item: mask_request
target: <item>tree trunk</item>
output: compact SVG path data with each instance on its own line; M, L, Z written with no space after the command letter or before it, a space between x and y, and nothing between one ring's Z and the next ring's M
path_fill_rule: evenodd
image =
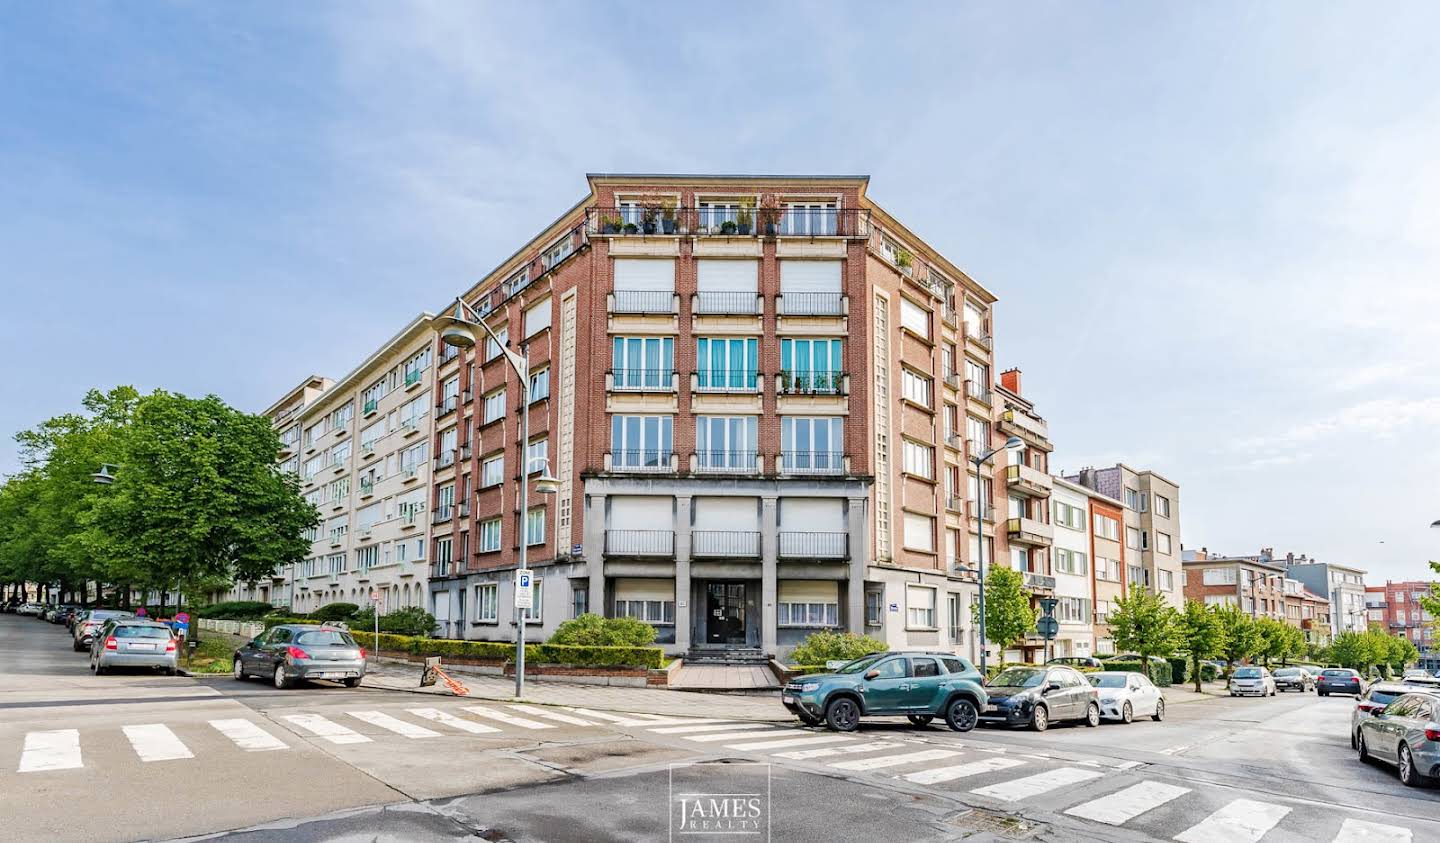
M1202 663L1200 657L1194 656L1192 663L1192 668L1196 694L1202 693Z

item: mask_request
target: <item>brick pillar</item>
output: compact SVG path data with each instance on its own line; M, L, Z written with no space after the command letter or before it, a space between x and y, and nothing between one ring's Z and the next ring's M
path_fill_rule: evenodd
M678 495L676 501L675 536L675 649L681 653L689 651L691 630L690 590L691 586L690 575L692 508L692 498L688 495Z
M849 536L849 562L850 576L847 594L847 630L856 634L864 634L864 580L869 544L866 528L868 523L866 509L867 497L853 497L848 500L847 517L847 532Z
M583 522L584 552L589 572L589 608L591 612L603 616L609 616L609 612L605 604L604 561L604 497L600 495L584 495L585 515Z
M764 653L775 653L778 637L777 613L778 517L777 498L763 496L761 518L762 544L762 589L760 607L762 614L761 622L762 636L761 646Z

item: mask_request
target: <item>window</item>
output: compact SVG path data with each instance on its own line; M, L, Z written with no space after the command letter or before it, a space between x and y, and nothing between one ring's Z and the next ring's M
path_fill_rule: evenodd
M903 442L903 470L907 473L928 479L933 479L934 473L934 452L932 447L906 439Z
M781 368L782 382L788 391L803 392L836 393L840 391L844 370L841 354L841 339L781 339Z
M865 621L867 626L881 626L883 622L883 593L876 591L865 591Z
M783 315L813 315L838 316L844 314L844 298L842 292L842 260L816 260L782 259L780 263L781 281L781 298L778 303L778 310Z
M967 394L981 400L989 400L988 392L990 380L988 366L966 359L964 363Z
M406 361L403 367L405 382L408 385L419 381L423 374L423 370L429 367L432 362L432 351L428 345Z
M1054 504L1054 524L1075 530L1084 530L1084 514L1081 508L1056 500Z
M328 432L328 416L305 429L304 436L304 443L307 448L313 446L316 441Z
M1149 572L1138 565L1132 565L1128 567L1128 585L1139 585L1149 586Z
M378 554L379 548L376 544L359 548L355 551L356 571L362 574L378 564Z
M316 476L324 467L326 460L326 454L321 454L307 460L304 464L304 475L305 479L309 480Z
M1140 530L1136 528L1126 527L1125 531L1126 541L1126 547L1137 550L1141 548Z
M843 468L843 419L838 417L799 417L787 416L782 418L782 450L784 454L784 466L786 470L838 470Z
M1120 575L1120 566L1118 561L1105 557L1097 556L1094 561L1095 575L1097 580L1113 582L1118 582Z
M612 465L616 468L639 468L666 469L670 467L673 448L673 417L668 415L659 416L613 415L612 420L612 434L611 447Z
M836 233L837 206L835 202L803 201L786 203L785 212L781 221L781 233L787 235L831 236Z
M528 546L544 545L545 539L546 511L543 506L529 510L526 519L526 541Z
M528 338L549 327L551 323L551 300L547 297L545 300L525 310L524 315L524 336Z
M493 552L500 550L500 530L501 524L500 519L496 518L480 522L479 527L478 552Z
M498 585L493 583L486 583L475 587L475 593L474 602L476 615L475 620L481 623L497 623L499 618L498 607Z
M696 365L697 375L697 388L708 390L734 389L755 390L758 370L758 339L751 338L698 337ZM790 341L785 339L782 343L782 369L784 365L783 350Z
M674 367L673 349L674 339L670 337L615 337L612 341L612 368L614 389L670 389L672 385L672 374Z
M292 457L279 464L279 469L282 473L297 474L299 467L299 462L298 457Z
M550 369L547 367L531 373L529 384L529 398L532 403L549 397L550 379Z
M956 345L947 341L942 343L942 350L941 354L942 366L942 374L947 378L956 373Z
M1125 486L1124 491L1124 500L1126 508L1138 511L1140 510L1139 499L1140 501L1140 493L1136 490Z
M930 378L907 369L902 369L902 394L904 398L926 407L932 407L932 398L933 382Z
M400 472L409 474L415 472L427 461L428 443L421 442L400 452L399 457Z
M665 625L674 623L674 612L675 604L673 600L633 599L615 599L615 616L634 618L647 623Z
M480 487L485 488L497 485L503 482L504 464L503 452L482 461Z
M436 512L439 517L445 520L450 519L455 497L455 485L451 483L440 487L437 491L436 496Z
M346 553L332 553L327 558L329 572L332 577L346 572L347 568L346 561Z
M1169 518L1171 515L1170 500L1166 497L1158 494L1154 494L1155 514L1161 517Z
M1086 598L1070 597L1060 597L1055 610L1055 619L1061 622L1076 623L1091 623L1090 600Z
M346 502L350 493L350 477L343 477L333 481L327 485L326 492L328 499L337 505Z
M340 541L348 534L348 516L342 515L327 521L327 532L333 544Z
M1236 570L1232 568L1208 568L1203 570L1203 584L1207 586L1216 585L1235 585L1237 580Z
M361 397L364 410L367 413L375 409L381 399L389 392L387 378L381 378L364 390Z
M906 512L904 516L904 547L908 549L929 552L934 552L934 518L919 514Z
M547 249L542 255L542 264L546 270L550 270L561 262L573 252L572 236L567 233L556 243Z
M353 403L348 403L333 411L330 418L331 427L336 429L347 427L353 417L354 409Z
M362 452L373 452L377 443L386 433L386 423L384 419L380 419L374 423L362 429L360 436L361 448Z
M741 203L733 200L725 201L707 200L698 203L698 224L701 230L716 233L724 222L738 223L738 214Z
M1172 571L1160 569L1157 572L1159 587L1161 591L1170 592L1174 590L1174 577Z
M966 414L966 437L972 445L971 450L981 454L988 449L991 440L990 425L988 421Z
M900 297L900 307L901 327L915 334L928 340L930 336L930 312L907 298Z
M352 442L348 439L334 446L330 450L330 465L339 467L343 467L348 461L352 451Z
M1114 541L1119 541L1119 522L1115 519L1098 513L1094 515L1094 531L1097 536Z
M1207 606L1231 606L1236 605L1236 599L1235 595L1206 595L1204 601Z
M543 602L542 595L544 581L539 578L532 575L531 583L532 599L532 608L528 610L524 610L524 615L530 621L539 623L542 619Z
M752 471L756 469L757 439L757 419L753 416L730 417L720 416L698 416L696 420L697 433L696 444L698 462L700 469L735 469Z
M541 472L548 465L548 438L530 442L527 448L526 461L527 473Z
M483 407L482 424L489 424L503 417L506 412L506 388L501 388L483 397Z
M628 313L674 313L675 260L637 259L618 258L613 261L614 292L613 297L614 307L617 312Z
M1172 539L1170 535L1162 532L1157 531L1155 535L1156 539L1156 549L1159 553L1168 555L1172 553Z
M1056 571L1076 575L1083 575L1087 573L1087 556L1084 552L1063 548L1054 548L1054 566Z
M571 618L578 617L584 614L588 613L588 603L589 599L588 590L588 586L584 583L572 585L572 601Z
M934 588L922 586L907 585L906 589L907 607L907 628L934 628L936 592Z
M938 663L933 658L919 657L912 657L912 668L914 677L934 677L940 675Z
M508 328L501 328L495 332L495 338L487 338L485 346L484 362L488 362L500 356L503 348L508 347Z

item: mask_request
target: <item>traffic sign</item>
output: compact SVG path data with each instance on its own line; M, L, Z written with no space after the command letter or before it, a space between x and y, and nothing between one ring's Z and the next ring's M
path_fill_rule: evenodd
M1058 634L1059 624L1056 619L1047 615L1042 617L1037 620L1036 627L1037 632L1046 639L1052 639Z
M1042 609L1043 615L1048 616L1053 616L1055 609L1059 602L1057 598L1043 598L1038 601Z
M375 603L379 603L382 599L382 592L378 589L372 589L369 596L370 600Z
M533 601L532 584L532 574L528 571L522 571L517 574L514 603L514 607L518 609L531 610Z

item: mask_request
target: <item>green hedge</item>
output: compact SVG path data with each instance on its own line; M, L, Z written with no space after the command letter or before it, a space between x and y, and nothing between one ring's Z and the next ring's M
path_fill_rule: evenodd
M189 613L196 616L219 620L251 621L260 619L273 611L275 607L267 602L257 601L227 601L213 604L209 606L197 607ZM173 613L176 609L172 607L168 610Z
M1219 668L1213 664L1205 663L1201 663L1201 678L1202 682L1210 682L1217 681L1219 677Z
M1139 672L1147 674L1152 682L1158 686L1167 687L1173 684L1171 667L1169 662L1151 662L1148 671L1144 669L1139 661L1131 661L1111 660L1106 663L1106 669L1112 671L1122 671Z
M311 624L316 622L307 618L274 616L269 616L262 619L263 626L267 630L277 625L288 624Z
M1171 682L1174 684L1181 684L1185 682L1190 674L1189 658L1171 656L1166 659L1169 664L1171 672Z
M377 636L373 633L351 630L351 635L360 644L373 654L377 649L386 653L413 653L417 645L417 639L407 636L382 633Z
M657 647L593 646L574 646L542 644L526 646L527 663L604 667L627 667L659 669L664 661L663 649Z

